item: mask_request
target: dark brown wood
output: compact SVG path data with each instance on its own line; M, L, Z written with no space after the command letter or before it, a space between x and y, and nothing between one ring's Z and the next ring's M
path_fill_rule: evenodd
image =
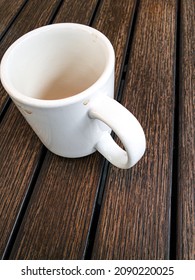
M42 172L36 185L31 201L30 206L26 214L12 253L11 259L76 259L82 259L86 248L86 241L95 199L99 180L99 170L101 170L101 161L97 159L98 154L82 159L66 159L58 157L48 153L43 166ZM96 165L98 161L99 166Z
M104 0L100 12L96 18L95 18L93 26L97 29L105 34L109 39L114 47L116 59L115 66L115 98L117 98L119 84L121 79L121 75L122 73L126 50L128 45L128 41L131 30L133 17L135 10L136 5L136 1L127 1L129 0L121 1L117 1L113 4L113 0Z
M1 18L0 25L0 38L1 38L5 31L11 23L12 22L14 18L20 10L23 5L25 2L24 0L12 1L5 0L1 0L0 3L0 20Z
M195 34L194 30L195 22L195 5L194 1L187 1L181 0L181 20L180 24L181 28L181 39L180 68L180 81L179 104L179 136L178 159L178 227L177 232L178 236L177 243L177 259L195 259L195 208L194 204L195 200L195 143L194 139L195 135L195 112L194 108L195 102L195 81L194 77L195 55Z
M33 177L41 151L42 144L40 142L29 126L13 104L10 107L1 124L0 151L0 237L1 235L0 244L0 258L3 254L11 232L23 200L28 190L28 187Z
M42 145L38 139L21 116L19 112L13 104L11 107L6 113L0 126L1 135L0 142L0 202L0 253L0 257L2 257L4 251L19 211L26 192L33 177L37 164L38 164ZM9 45L20 36L31 29L47 23L56 7L57 1L42 1L29 1L15 22L6 34L0 46L0 58ZM1 84L0 93L1 106L5 102L5 98L7 98L7 94ZM38 10L36 4L40 4ZM47 2L48 7L44 6Z
M147 144L147 149L143 158L136 166L129 170L124 171L111 166L108 173L103 202L93 250L93 259L168 259L169 255L171 188L172 175L171 171L172 167L174 97L174 80L176 25L176 1L161 1L143 0L140 3L127 73L122 99L122 103L140 120L146 134Z
M48 153L31 199L28 210L25 216L17 238L10 258L15 259L80 259L84 258L86 249L88 242L88 236L100 180L101 177L103 158L97 153L83 159L64 159ZM118 79L127 42L129 29L134 9L134 2L124 1L117 14L114 9L116 8L112 1L103 1L99 8L98 13L94 21L94 27L98 28L106 34L117 48L117 58L118 63L116 73ZM64 7L64 12L60 14L66 19L66 10L69 14L69 6ZM78 21L82 23L83 15L81 15L81 20L78 19L80 13L74 12ZM71 9L75 11L77 8L77 3L72 7L73 3L71 1ZM55 20L60 21L60 17L57 16ZM89 15L88 21L91 19L91 15ZM85 24L88 19L85 18ZM85 2L90 5L89 1Z
M195 259L195 236L194 179L195 167L194 118L194 65L195 57L194 40L195 8L193 0L181 1L168 0L164 1L140 0L141 1L83 0L43 0L19 1L0 0L0 60L8 47L19 37L36 27L55 22L74 22L91 25L101 31L109 38L115 49L116 59L115 97L137 117L145 130L147 141L147 150L140 162L130 170L121 170L109 164L104 165L105 161L101 155L97 153L81 159L68 159L56 156L45 149L37 137L16 108L13 102L9 104L1 118L0 133L0 257L12 259L81 259L85 258L100 259L166 259L174 257L178 259ZM0 85L0 113L8 100L8 95Z
M28 2L23 9L20 14L16 19L14 23L5 35L2 42L1 41L0 50L0 60L8 47L16 40L21 36L35 28L37 28L43 25L49 24L52 17L59 3L59 0L31 0L33 1L28 1ZM7 94L0 83L0 113L5 104L6 103L8 98ZM13 2L14 1L6 1L12 6Z
M55 18L54 22L56 23L61 22L71 22L85 24L89 25L93 16L95 10L98 3L98 0L91 0L87 1L83 0L76 1L68 0L64 0L62 4L58 13Z

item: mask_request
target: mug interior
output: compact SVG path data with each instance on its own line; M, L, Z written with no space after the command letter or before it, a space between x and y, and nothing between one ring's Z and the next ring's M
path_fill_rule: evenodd
M50 28L40 28L25 35L23 39L13 47L7 59L9 82L22 95L37 99L46 100L52 100L66 98L77 94L84 91L96 82L100 77L104 71L108 62L109 52L104 41L92 28L81 28L80 25L73 25L67 26L57 25Z

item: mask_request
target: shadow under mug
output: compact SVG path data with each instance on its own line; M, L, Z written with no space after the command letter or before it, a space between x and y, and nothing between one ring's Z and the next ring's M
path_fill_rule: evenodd
M115 56L113 48L110 42L100 31L84 25L71 23L61 23L46 26L36 29L24 35L11 45L4 55L1 62L1 82L17 107L43 143L49 150L58 155L71 158L89 155L97 150L109 161L117 167L127 169L137 163L144 153L146 145L144 132L139 122L129 111L114 99L114 72ZM124 146L125 151L114 141L110 134L112 129L115 132Z

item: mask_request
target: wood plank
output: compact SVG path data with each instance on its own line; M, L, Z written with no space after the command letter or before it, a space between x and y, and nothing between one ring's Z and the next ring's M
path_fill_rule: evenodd
M54 12L58 6L60 2L60 0L32 0L27 3L22 11L15 21L14 23L5 35L1 43L0 48L0 60L8 47L16 40L23 35L28 32L43 25L49 24ZM6 102L7 102L8 96L0 83L0 113L4 107Z
M0 127L1 131L0 146L1 147L0 154L0 202L1 200L0 209L0 237L1 235L0 244L0 256L2 257L4 251L17 216L18 214L23 200L39 161L42 144L23 119L20 114L13 104L12 104L2 120ZM34 27L47 23L52 14L55 9L58 2L56 1L31 1L30 0L23 10L13 26L9 29L2 42L0 48L0 57L7 47L17 38ZM0 101L7 95L1 86ZM39 9L35 9L36 7L35 3L39 4ZM43 4L48 3L48 8Z
M122 102L138 119L142 125L146 134L147 144L147 149L145 154L141 161L130 170L121 170L111 166L108 173L100 216L92 255L93 259L165 259L169 258L170 204L171 200L172 162L174 94L174 76L175 54L176 24L176 2L172 0L168 1L161 1L143 0L140 3L127 73L124 90L122 98Z
M1 39L6 30L12 22L17 14L20 10L26 1L22 0L15 1L1 0L0 3L0 20L1 18L0 25L0 39Z
M179 139L178 162L178 193L179 197L178 202L178 228L177 232L178 236L177 249L177 259L195 259L195 210L194 203L195 195L194 197L195 189L195 141L194 143L195 127L194 123L195 117L194 103L195 91L194 69L195 55L195 34L194 30L195 22L195 4L193 0L187 1L181 0L181 36L180 73L180 83L179 106Z
M12 259L84 259L88 242L88 236L93 212L101 176L103 159L98 153L82 159L64 159L49 153L46 159L39 179L35 187L35 191L30 202L28 210L25 216L10 257ZM128 38L128 32L134 8L134 2L125 0L118 13L114 13L116 2L105 0L100 6L93 26L100 29L107 35L114 44L120 44L117 48L118 63L120 64L116 73L118 78L121 68L125 46ZM71 9L75 11L78 3L71 1ZM63 19L67 18L65 12L70 10L68 5L63 13ZM76 17L77 22L83 22L78 19L79 13ZM106 18L105 14L113 16L112 20L108 15ZM83 21L83 14L81 18ZM90 4L89 1L85 1ZM90 14L88 20L90 20ZM123 28L125 27L125 33Z

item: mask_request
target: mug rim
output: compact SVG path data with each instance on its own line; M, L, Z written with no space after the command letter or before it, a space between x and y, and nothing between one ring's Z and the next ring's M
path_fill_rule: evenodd
M108 80L114 69L115 59L115 55L113 47L111 43L107 37L102 33L96 29L91 27L87 25L76 23L56 23L54 24L46 25L35 29L27 33L20 37L7 49L2 58L0 66L0 77L2 84L10 96L15 101L21 102L20 103L35 107L43 107L47 108L54 107L58 107L70 104L75 103L88 97L95 89L97 90ZM11 84L7 69L8 67L7 63L9 56L19 44L26 40L32 36L45 31L51 30L56 28L77 28L84 30L88 32L95 33L103 41L105 45L108 49L108 54L107 62L103 71L98 79L90 86L86 89L73 96L67 97L60 99L54 99L50 100L38 99L28 96L22 94Z

